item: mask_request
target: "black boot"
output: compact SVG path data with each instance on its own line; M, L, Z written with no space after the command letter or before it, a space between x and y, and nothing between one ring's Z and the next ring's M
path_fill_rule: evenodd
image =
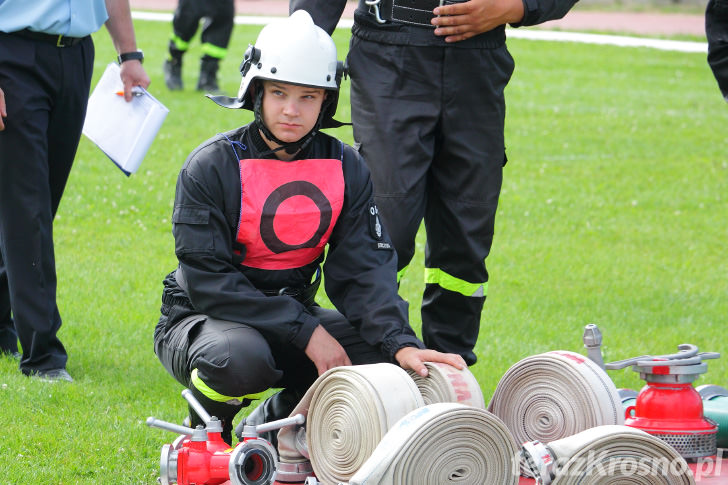
M255 426L288 417L303 396L303 393L291 388L286 388L271 396L264 401L236 426L235 433L238 439L242 441L242 434L245 426L250 425ZM262 433L258 436L268 441L277 449L277 438L278 430Z
M219 93L219 87L217 79L217 73L219 66L219 59L205 55L201 60L200 75L197 86L197 91L204 91L208 93L217 94Z
M183 84L181 75L182 65L182 59L170 58L172 59L165 60L163 68L165 81L167 88L172 91L181 90L183 89Z
M185 51L179 50L173 41L170 41L169 48L170 58L164 62L164 67L163 67L165 82L168 89L174 91L183 89L182 72L182 61Z

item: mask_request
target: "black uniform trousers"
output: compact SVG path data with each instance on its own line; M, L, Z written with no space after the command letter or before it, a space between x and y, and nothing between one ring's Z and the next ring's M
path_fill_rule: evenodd
M205 385L221 396L216 399L208 399L195 393L208 412L229 423L245 403L239 399L239 403L222 400L222 396L239 398L261 393L271 388L287 388L302 396L318 376L316 367L303 351L289 345L277 345L268 341L261 332L245 324L215 319L202 315L192 315L168 326L164 322L157 325L154 338L155 352L167 371L182 385L195 391L191 382L191 373L196 370L197 376ZM355 328L337 311L310 305L309 311L320 320L320 324L343 346L354 365L384 362L389 360L376 348L366 343Z
M727 101L728 99L728 0L709 0L706 9L706 35L708 42L708 62L718 83L720 90Z
M172 22L174 34L186 43L193 38L199 27L200 19L205 19L201 34L201 42L210 44L226 49L230 40L234 24L234 0L179 0Z
M493 238L495 216L502 180L502 168L505 163L504 132L505 109L504 90L512 74L514 63L505 45L490 49L478 49L430 46L392 45L369 41L352 35L348 57L351 81L351 96L354 137L371 172L379 212L397 250L399 271L409 264L415 251L415 237L424 217L427 235L425 252L426 280L422 308L422 336L427 348L461 354L470 365L477 361L473 349L477 341L488 276L485 263Z
M61 320L56 301L56 275L53 236L53 221L69 175L81 134L89 94L95 50L90 36L72 47L57 47L51 43L26 39L12 34L0 33L0 86L4 92L8 115L5 121L5 130L0 132L0 343L2 350L11 351L16 344L16 331L23 351L20 367L24 373L65 367L67 354L57 335Z

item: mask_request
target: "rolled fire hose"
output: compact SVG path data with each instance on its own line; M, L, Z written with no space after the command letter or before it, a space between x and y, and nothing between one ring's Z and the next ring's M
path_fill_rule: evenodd
M696 389L699 393L703 401L703 409L705 417L712 419L718 426L718 432L716 438L716 446L719 448L728 448L728 390L720 386L707 384L699 386Z
M308 421L304 435L294 429L282 430L279 434L279 447L281 462L294 463L310 457L313 470L321 483L336 483L345 481L356 472L374 451L385 434L401 418L411 411L431 403L454 402L484 410L485 406L481 388L468 368L460 370L445 364L427 362L428 377L424 378L411 371L407 373L397 366L384 364L336 368L320 376L309 390L292 414L308 413Z
M426 404L453 402L482 409L485 409L485 403L481 388L472 373L467 369L460 370L447 364L427 362L428 376L424 378L411 370L407 371L417 386Z
M330 370L320 376L309 389L292 413L307 415L306 436L307 450L303 449L298 430L293 427L283 428L278 435L278 446L281 462L292 463L304 461L308 455L317 478L322 483L328 485L347 481L364 463L390 428L411 411L424 406L424 401L416 385L407 373L399 367L391 364L373 364L366 365L339 367Z
M386 434L369 458L350 480L349 485L430 485L463 484L514 485L518 482L518 470L513 464L518 450L513 438L503 422L496 416L482 408L477 408L456 403L434 403L412 411L396 423Z
M538 440L542 442L550 442L596 426L624 423L622 405L616 388L606 372L591 360L577 353L566 351L554 351L527 357L510 367L498 384L487 409L502 419L513 435L517 443Z
M537 483L545 485L622 485L626 483L634 485L648 485L661 484L672 485L695 484L694 478L686 461L670 446L662 440L639 429L622 425L605 425L586 430L569 437L554 441L544 445L537 441L524 443L522 453L524 460L536 477Z

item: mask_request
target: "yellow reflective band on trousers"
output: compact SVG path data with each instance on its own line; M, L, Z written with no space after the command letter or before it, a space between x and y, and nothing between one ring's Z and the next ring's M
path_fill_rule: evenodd
M217 46L209 43L204 43L200 46L203 53L211 57L218 59L223 59L227 53L227 49L222 47Z
M408 267L409 266L405 266L405 267L398 271L397 274L397 283L399 284L405 273Z
M195 388L208 398L213 401L227 403L227 402L236 400L242 402L243 399L254 400L261 399L262 393L250 394L238 397L222 395L208 386L199 378L197 369L195 368L191 373L191 381Z
M425 268L425 283L437 284L443 288L450 291L456 292L468 297L485 297L487 294L487 282L481 283L471 283L448 274L438 268Z
M189 42L183 40L179 37L173 34L171 38L172 41L177 49L181 51L187 51L189 47Z

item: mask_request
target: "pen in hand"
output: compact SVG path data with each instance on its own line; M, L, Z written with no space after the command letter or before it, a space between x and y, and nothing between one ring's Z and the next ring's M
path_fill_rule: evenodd
M132 96L142 96L143 94L143 92L137 91L132 91ZM123 97L125 93L123 92L125 91L116 91L115 95L121 96Z

